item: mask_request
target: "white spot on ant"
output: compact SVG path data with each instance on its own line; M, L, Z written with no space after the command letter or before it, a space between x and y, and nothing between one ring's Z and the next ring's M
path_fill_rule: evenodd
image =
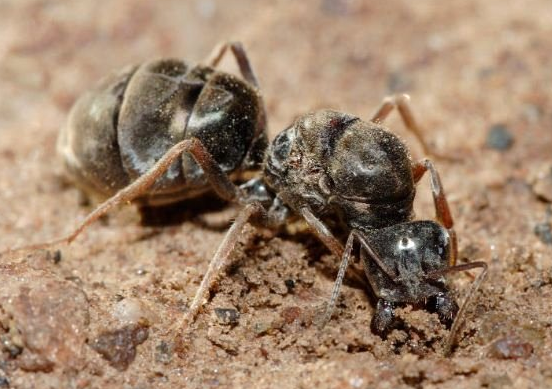
M407 237L403 237L399 242L398 245L398 249L401 250L407 250L414 249L416 245L415 244L413 240Z

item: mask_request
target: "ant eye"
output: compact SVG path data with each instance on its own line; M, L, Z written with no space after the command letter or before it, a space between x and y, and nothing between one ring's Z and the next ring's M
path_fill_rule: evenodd
M285 161L289 154L291 149L291 145L293 140L293 132L289 129L284 131L277 136L273 142L272 158L271 161L275 166L280 167L280 162Z
M442 256L447 252L450 241L448 235L449 234L442 234L438 242L437 247L437 251L440 256Z

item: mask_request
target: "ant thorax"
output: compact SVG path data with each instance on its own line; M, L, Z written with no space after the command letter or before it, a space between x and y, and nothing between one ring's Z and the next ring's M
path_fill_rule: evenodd
M307 205L318 215L330 213L339 215L344 225L360 230L385 227L412 219L412 204L415 194L410 157L407 149L400 139L379 125L361 120L351 115L329 110L322 110L302 116L290 127L278 135L269 148L265 162L264 176L268 186L286 203L296 210Z

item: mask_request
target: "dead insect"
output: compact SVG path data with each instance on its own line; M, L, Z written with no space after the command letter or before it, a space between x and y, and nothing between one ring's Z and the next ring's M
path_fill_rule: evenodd
M256 79L245 52L240 43L226 43L216 47L205 64L194 65L179 59L158 59L128 68L103 80L96 88L80 97L72 108L66 126L62 128L58 140L58 151L72 180L89 197L110 197L148 171L174 145L186 139L197 139L225 173L235 175L246 170L258 169L267 145L265 110ZM133 199L140 209L174 202L199 195L210 188L200 167L190 155L185 153L172 162L162 177L158 177L153 185ZM214 69L228 49L234 54L243 78ZM183 148L199 157L199 151L194 149L194 141Z

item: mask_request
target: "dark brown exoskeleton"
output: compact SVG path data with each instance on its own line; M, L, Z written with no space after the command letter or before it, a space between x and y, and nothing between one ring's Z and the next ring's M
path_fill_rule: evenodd
M71 110L66 127L62 128L58 141L58 149L68 173L77 186L89 197L109 197L127 186L148 171L172 146L186 139L197 139L225 173L234 176L246 170L258 169L266 148L265 113L256 78L240 43L229 43L217 46L205 64L194 65L179 59L161 59L130 67L105 79L93 90L80 97ZM154 184L132 200L141 207L158 206L197 196L207 191L209 185L200 167L190 154L186 153L172 162L163 176L157 178ZM244 79L214 69L229 48L234 55ZM188 142L183 151L200 154L194 142Z

